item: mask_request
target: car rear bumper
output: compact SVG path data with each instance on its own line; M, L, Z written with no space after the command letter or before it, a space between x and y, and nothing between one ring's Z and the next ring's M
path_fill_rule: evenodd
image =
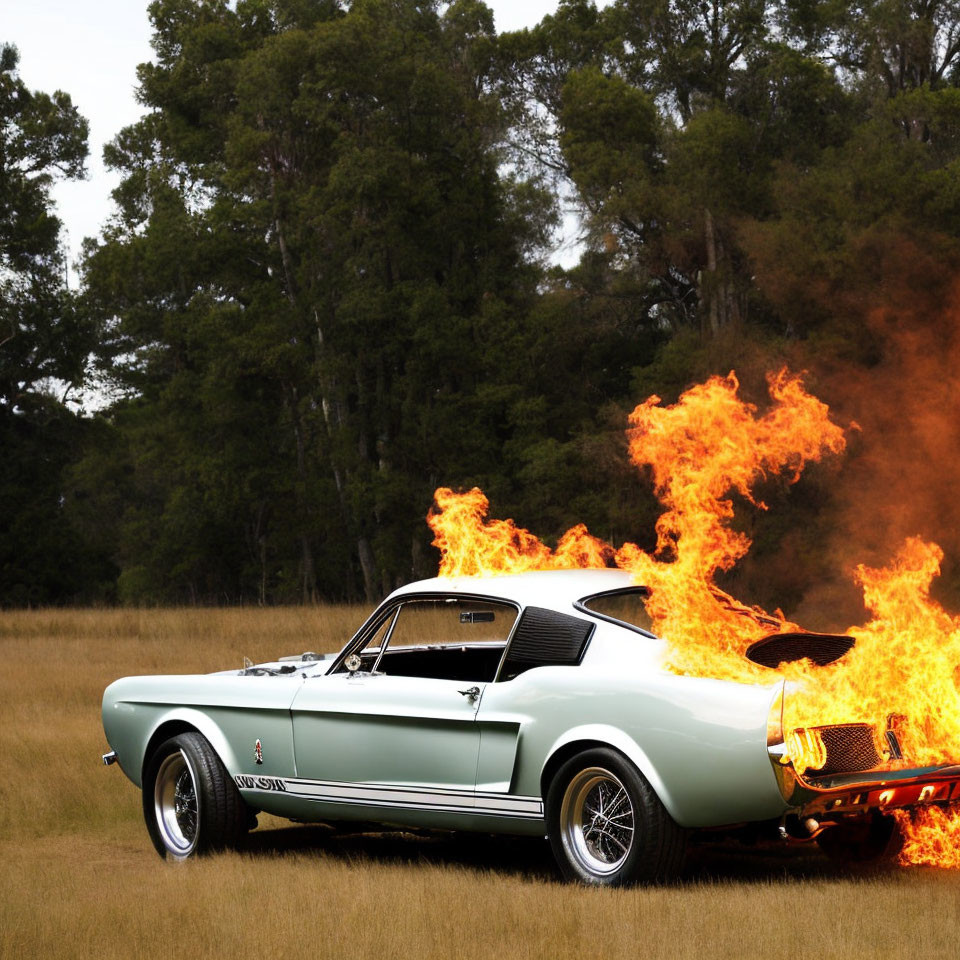
M960 764L943 765L917 768L877 770L837 774L822 777L797 775L791 766L775 763L777 778L782 793L797 815L821 820L935 804L960 803Z

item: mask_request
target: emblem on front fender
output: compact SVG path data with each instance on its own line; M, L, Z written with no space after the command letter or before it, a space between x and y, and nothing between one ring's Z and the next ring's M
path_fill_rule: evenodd
M256 764L260 765L263 763L262 748L260 739L258 738L255 744L255 760Z

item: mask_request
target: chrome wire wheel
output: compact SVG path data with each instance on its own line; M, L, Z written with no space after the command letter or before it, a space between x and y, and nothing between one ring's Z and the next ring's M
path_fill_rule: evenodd
M617 776L607 769L594 766L579 771L570 781L565 790L560 811L561 840L568 856L588 875L600 879L616 873L624 864L633 846L635 831L635 811L629 792Z
M185 858L192 853L197 843L199 832L199 800L196 775L184 751L178 750L164 758L157 772L154 789L154 805L156 821L163 842L169 852L176 858Z

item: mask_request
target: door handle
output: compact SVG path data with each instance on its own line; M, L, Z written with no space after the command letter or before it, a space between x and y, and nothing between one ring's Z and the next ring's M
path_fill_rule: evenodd
M464 690L460 690L457 692L471 700L476 700L480 694L480 689L477 685Z

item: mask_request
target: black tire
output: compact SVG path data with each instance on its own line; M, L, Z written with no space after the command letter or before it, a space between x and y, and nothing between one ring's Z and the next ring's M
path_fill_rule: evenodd
M881 814L875 814L869 817L842 823L827 828L817 838L817 842L823 853L833 860L844 864L877 867L893 865L902 849L904 838L898 823L894 817Z
M149 759L144 770L142 796L145 821L154 846L160 856L180 860L236 846L248 830L248 809L234 783L208 740L197 732L186 732L162 743Z
M666 882L675 878L681 869L685 848L686 832L675 823L646 779L627 759L613 749L596 748L578 754L564 763L552 780L546 796L546 816L550 845L560 870L567 879L592 885L613 886Z

